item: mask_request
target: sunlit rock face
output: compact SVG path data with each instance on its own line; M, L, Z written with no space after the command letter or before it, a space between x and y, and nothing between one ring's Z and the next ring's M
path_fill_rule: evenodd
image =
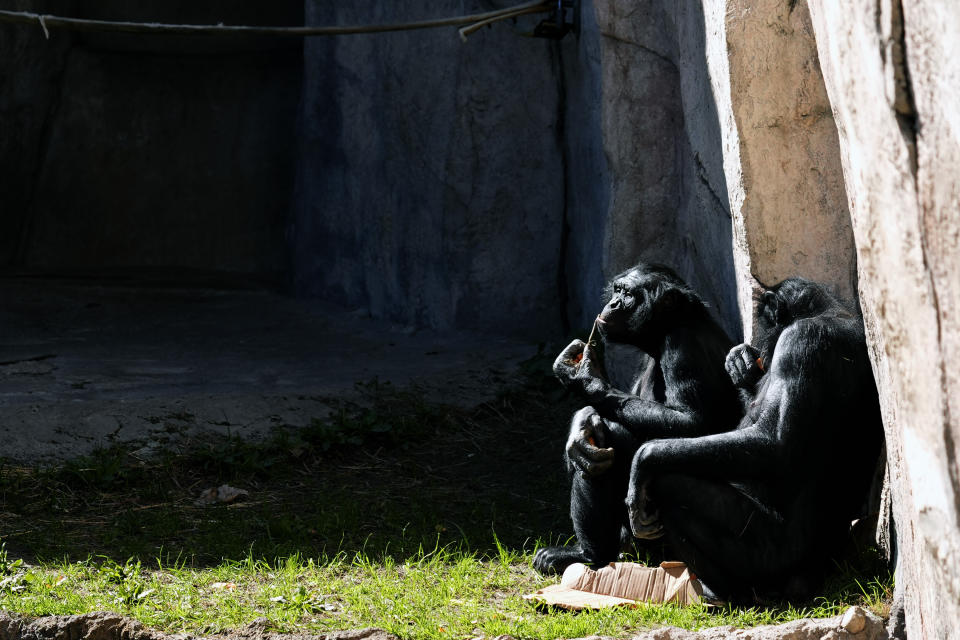
M609 190L605 258L611 266L624 260L629 248L682 265L713 264L719 277L703 277L695 265L683 273L700 288L734 293L744 334L750 338L753 297L759 287L795 274L824 282L845 298L858 298L864 312L873 363L883 405L890 460L890 480L899 546L898 587L909 593L907 623L912 636L951 637L950 621L960 619L960 532L957 528L960 480L956 456L960 405L960 180L960 125L954 106L960 102L960 44L947 34L960 33L960 10L945 2L878 1L840 5L822 0L796 2L712 0L666 4L599 1L587 3L597 24L603 135ZM638 121L650 110L645 93L634 87L642 78L666 102L679 105L683 123L661 120L658 131L680 131L674 173L663 172L663 182L683 185L673 217L659 215L656 195L647 188L651 170L629 154L614 130L633 135L632 149L644 139ZM730 217L730 227L714 227L706 197L690 197L690 177L719 195ZM702 208L688 217L696 230L685 236L684 196ZM698 249L700 261L690 260L686 236ZM685 168L684 152L694 159L694 172ZM733 272L733 287L715 284ZM671 73L680 84L678 93L669 88ZM720 234L727 245L705 241ZM641 64L647 71L624 70Z
M740 303L748 336L752 334L750 311L756 283L770 285L797 274L826 284L846 300L856 297L856 256L840 161L837 134L818 61L818 55L809 13L804 2L792 3L779 0L728 0L722 13L726 35L730 96L738 154L728 158L728 181L732 186L741 295Z
M956 108L960 95L960 6L944 1L859 0L842 6L825 0L811 0L811 9L823 71L840 135L844 173L859 258L861 300L886 422L894 513L900 545L897 586L905 589L909 637L957 637L955 622L960 617L960 535L957 518L960 499L956 444L960 435L960 219L960 128Z
M594 54L579 56L576 68L595 66L600 82L594 94L600 105L599 139L606 159L606 171L599 176L605 188L606 227L599 253L610 272L639 258L670 263L707 298L732 335L752 335L753 302L760 287L798 274L825 283L848 300L856 297L856 255L844 187L837 134L819 66L812 26L806 6L768 0L756 2L713 0L679 2L598 0L584 3L583 22L578 44ZM574 102L568 113L578 113Z

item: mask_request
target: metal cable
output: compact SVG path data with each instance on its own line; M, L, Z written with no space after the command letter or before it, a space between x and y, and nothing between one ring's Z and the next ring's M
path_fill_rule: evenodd
M66 17L28 12L0 10L0 22L13 23L38 23L49 39L49 29L56 28L79 31L198 35L247 35L304 37L378 33L466 25L461 31L462 38L477 28L493 22L523 15L551 11L555 3L542 0L535 0L511 7L483 13L401 23L340 26L297 26L291 27L275 26L209 25L177 24L100 20Z

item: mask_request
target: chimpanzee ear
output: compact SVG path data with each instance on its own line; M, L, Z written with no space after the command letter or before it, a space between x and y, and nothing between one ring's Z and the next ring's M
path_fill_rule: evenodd
M781 299L774 292L768 291L763 293L761 300L761 307L762 313L768 322L773 325L785 323L785 308Z
M667 288L656 297L658 307L665 310L671 310L679 307L682 301L683 295L680 291L674 288Z

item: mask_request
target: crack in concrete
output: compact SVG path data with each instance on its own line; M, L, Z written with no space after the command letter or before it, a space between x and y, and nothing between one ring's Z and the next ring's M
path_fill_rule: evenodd
M664 61L679 72L679 69L676 63L668 56L658 51L637 42L631 41L610 32L601 32L601 36L608 38L613 41L635 47L652 55Z
M57 354L46 354L42 355L5 361L0 361L0 366L8 366L26 363L43 361L57 357Z
M707 170L703 163L699 153L694 153L694 158L697 168L697 176L699 180L707 189L712 196L716 203L726 215L728 219L732 219L732 215L729 208L729 204L723 200L714 189L707 176Z

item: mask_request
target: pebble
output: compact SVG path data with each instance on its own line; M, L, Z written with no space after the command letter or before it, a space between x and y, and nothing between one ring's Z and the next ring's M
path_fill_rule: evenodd
M862 608L858 606L853 606L846 611L841 619L840 625L847 631L852 634L856 634L864 629L866 621L866 615Z

